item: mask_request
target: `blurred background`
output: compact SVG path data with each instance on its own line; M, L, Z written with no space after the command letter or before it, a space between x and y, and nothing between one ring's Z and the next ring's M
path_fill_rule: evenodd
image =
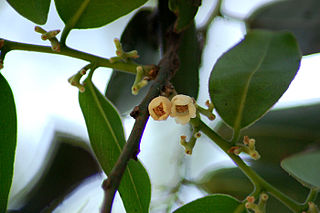
M33 52L11 51L6 57L2 73L8 81L14 93L18 117L18 139L15 163L14 177L10 195L9 208L12 212L98 212L103 197L102 182L105 177L102 173L90 149L85 124L78 102L78 89L70 85L66 80L84 66L87 62L67 57ZM171 118L166 122L156 122L149 120L142 140L139 158L147 169L152 185L152 195L151 212L169 212L185 203L210 193L229 193L242 200L251 190L251 184L222 152L204 136L199 139L191 156L185 156L183 148L179 144L179 137L189 131L188 126L177 125ZM286 193L300 201L304 200L307 190L281 170L279 163L285 156L308 149L315 149L319 146L320 94L319 73L320 59L316 49L304 56L298 73L288 90L266 116L243 133L257 139L257 148L262 155L261 161L249 162L259 173ZM208 98L208 77L218 57L242 39L247 31L244 21L258 8L275 0L223 0L222 11L225 17L215 19L208 30L207 41L202 59L200 74L200 86L198 104L203 105ZM136 11L129 14L102 28L86 30L72 30L67 41L70 47L108 58L115 55L113 38L119 38L127 23ZM41 40L39 34L34 32L34 24L21 16L12 9L6 1L0 1L0 37L15 41L44 45L49 44ZM293 18L296 28L302 32L301 17L307 17L311 23L320 25L319 21L312 22L315 15L310 8L320 9L320 5L310 1L305 1L306 8L296 7L308 11ZM215 1L203 0L196 18L196 26L201 27L206 21L215 6ZM101 92L105 91L112 69L100 68L94 74L94 82ZM42 27L47 30L63 29L63 23L59 18L52 1L49 13L48 22ZM214 123L208 123L223 135L230 137L230 130L217 119ZM289 212L282 205L272 200L268 207L271 212ZM123 116L125 131L129 134L134 120L127 116ZM113 212L124 212L121 200L117 195ZM153 7L157 1L150 1L143 7ZM298 38L310 41L307 32ZM316 47L320 41L311 41L307 44ZM259 27L259 22L252 21L252 27ZM284 183L290 187L282 187ZM292 15L289 9L287 15ZM282 152L276 150L287 150Z

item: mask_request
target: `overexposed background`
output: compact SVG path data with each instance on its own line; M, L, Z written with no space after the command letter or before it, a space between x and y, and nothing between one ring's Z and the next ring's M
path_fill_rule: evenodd
M4 69L0 71L7 79L14 93L18 117L18 141L16 155L14 177L10 196L9 207L16 208L23 197L20 193L24 187L32 182L44 164L55 131L66 132L80 137L88 141L87 133L84 120L78 102L78 90L67 82L67 79L87 64L85 61L61 56L40 53L19 51L12 51L5 56ZM184 156L183 149L179 144L179 137L185 133L186 127L175 124L170 118L166 123L149 120L142 142L139 157L148 171L153 187L154 212L161 211L155 207L161 199L161 186L174 186L186 172L178 166L183 162L187 162L187 176L194 180L208 168L220 167L233 164L215 146L207 142L205 137L201 137L195 148L192 156ZM201 84L198 103L203 104L209 97L207 90L208 77L213 66L219 56L244 37L245 29L243 22L232 18L217 18L211 25L208 34L207 46L204 51L200 78ZM69 36L67 42L70 47L105 57L113 57L114 53L113 38L120 38L125 25L132 16L134 12L102 28L86 30L73 30ZM275 107L284 107L316 102L320 100L320 89L318 68L320 64L319 55L315 54L303 58L299 72L288 90ZM40 35L33 30L35 25L15 12L6 1L0 1L0 38L29 43L44 45L49 43L40 39ZM55 212L98 212L103 195L101 184L104 176L95 176L90 178L74 191L64 203ZM272 0L226 0L223 6L225 11L237 18L244 18L260 5ZM59 18L52 1L47 23L42 27L47 30L63 29L63 23ZM112 69L100 68L94 74L94 82L103 93ZM202 6L199 11L196 19L198 27L204 23L214 5L212 0L203 0ZM182 201L186 202L202 196L201 192L192 187L186 187L184 190L189 192L181 195ZM117 198L114 206L114 213L123 211L121 200ZM124 120L127 134L129 133L134 119L128 118ZM155 1L150 1L147 5L154 5Z

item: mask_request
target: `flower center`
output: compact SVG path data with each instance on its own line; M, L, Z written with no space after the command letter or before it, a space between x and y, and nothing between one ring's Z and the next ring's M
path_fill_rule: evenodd
M188 105L177 105L175 106L176 108L176 112L180 114L188 114L189 112Z
M163 107L163 103L160 103L157 107L153 108L154 113L159 117L160 117L165 114L166 114Z

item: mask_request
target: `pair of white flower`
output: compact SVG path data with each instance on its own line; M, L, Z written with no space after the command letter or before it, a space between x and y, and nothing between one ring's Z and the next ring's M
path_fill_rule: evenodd
M165 120L167 119L169 115L175 118L176 122L184 125L185 124L189 122L191 118L195 118L196 116L196 108L194 99L186 95L177 95L173 97L171 101L167 98L163 96L160 96L153 99L150 103L148 107L149 113L151 117L155 120Z

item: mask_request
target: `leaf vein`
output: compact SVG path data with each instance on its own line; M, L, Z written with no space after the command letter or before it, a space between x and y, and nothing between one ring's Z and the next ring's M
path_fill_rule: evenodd
M240 102L236 119L235 118L234 127L235 131L239 131L241 127L241 123L244 109L246 101L249 88L252 78L257 71L258 71L262 64L266 56L270 45L271 40L270 38L267 42L266 49L261 57L261 58L257 64L253 72L250 74L248 79L243 90L243 92L241 96Z

